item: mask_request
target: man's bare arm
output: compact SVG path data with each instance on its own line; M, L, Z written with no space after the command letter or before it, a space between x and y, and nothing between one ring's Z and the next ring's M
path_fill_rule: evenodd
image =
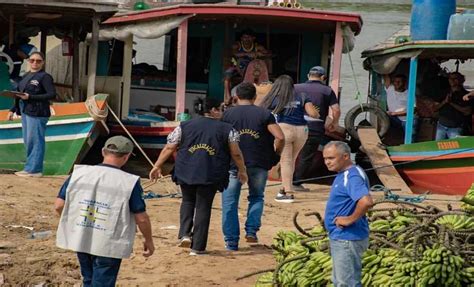
M335 222L336 226L341 227L346 227L351 225L355 222L360 218L366 214L369 209L369 208L373 206L373 201L371 196L370 195L366 195L359 199L357 203L356 207L354 211L351 215L347 216L340 216L335 218Z
M144 238L144 249L143 256L147 257L151 256L154 252L155 249L154 246L152 235L152 230L151 223L149 217L146 212L141 212L143 213L139 213L135 214L135 220L141 233L143 234Z
M65 201L61 198L56 198L55 202L54 203L54 208L58 215L61 215L62 213L63 207L64 209Z
M279 125L275 123L276 124L271 124L267 126L268 131L274 136L275 140L274 139L275 152L280 155L284 147L285 143L285 137Z
M239 144L238 142L229 142L229 148L231 157L236 165L238 169L238 177L242 184L246 183L248 179L247 178L247 173L243 155L240 149Z

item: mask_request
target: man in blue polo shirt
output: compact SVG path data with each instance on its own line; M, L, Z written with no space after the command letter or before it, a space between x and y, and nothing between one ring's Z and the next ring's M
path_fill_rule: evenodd
M326 208L325 217L325 225L329 234L331 255L333 263L333 282L334 286L361 286L361 274L362 266L361 259L363 254L368 247L369 243L369 229L367 219L365 215L368 210L373 204L372 198L369 193L369 181L363 169L353 163L350 157L350 148L346 143L339 141L331 141L325 147L323 153L325 163L330 171L334 171L338 173L332 185Z

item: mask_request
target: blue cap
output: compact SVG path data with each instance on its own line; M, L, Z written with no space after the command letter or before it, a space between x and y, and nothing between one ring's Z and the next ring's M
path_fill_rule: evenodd
M316 66L312 67L309 71L309 74L319 74L321 76L326 75L326 71L325 68L324 68L320 66Z

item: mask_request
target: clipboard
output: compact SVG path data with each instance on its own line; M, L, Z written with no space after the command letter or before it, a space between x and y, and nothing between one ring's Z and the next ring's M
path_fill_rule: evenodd
M11 98L15 99L20 98L19 95L23 95L25 94L21 92L13 91L6 90L1 92L0 91L0 96Z

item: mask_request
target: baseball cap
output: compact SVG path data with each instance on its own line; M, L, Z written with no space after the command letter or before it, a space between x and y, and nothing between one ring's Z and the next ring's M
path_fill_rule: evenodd
M326 71L325 68L324 68L320 66L316 66L312 67L309 71L309 74L317 74L322 75L320 76L326 75Z
M132 142L127 138L123 136L115 136L108 139L105 144L104 147L105 150L112 152L124 154L132 153L134 146Z

